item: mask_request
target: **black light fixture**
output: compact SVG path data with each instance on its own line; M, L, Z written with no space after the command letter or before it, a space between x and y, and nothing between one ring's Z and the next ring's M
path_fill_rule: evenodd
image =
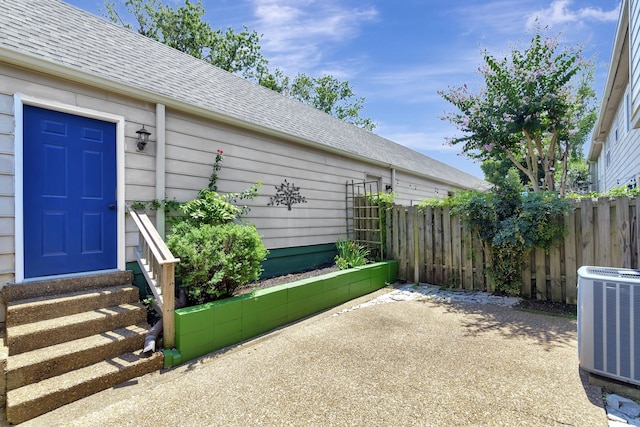
M139 151L143 151L148 142L149 138L149 137L151 133L147 131L144 126L136 132L138 134L137 149Z

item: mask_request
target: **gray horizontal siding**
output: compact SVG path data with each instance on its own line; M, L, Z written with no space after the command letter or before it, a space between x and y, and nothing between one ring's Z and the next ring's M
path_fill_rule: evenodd
M14 280L15 267L14 263L15 255L15 241L14 237L15 225L14 175L14 128L13 105L13 96L6 93L0 93L0 283L10 282ZM4 79L0 71L0 80ZM4 318L4 313L0 313L0 317Z

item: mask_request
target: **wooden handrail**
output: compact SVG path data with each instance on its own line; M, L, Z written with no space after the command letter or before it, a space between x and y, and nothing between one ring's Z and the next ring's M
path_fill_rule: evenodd
M174 322L175 296L175 266L180 260L174 257L170 251L147 215L138 213L133 210L129 209L129 213L133 219L139 231L139 241L135 251L137 261L154 296L162 315L164 344L165 348L173 348L175 344L175 326Z

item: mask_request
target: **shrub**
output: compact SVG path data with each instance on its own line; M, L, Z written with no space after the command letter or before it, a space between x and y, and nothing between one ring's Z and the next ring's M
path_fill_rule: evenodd
M168 245L173 254L181 260L176 267L176 275L180 286L185 288L191 304L199 304L231 296L238 287L259 278L262 271L261 262L265 259L268 252L264 246L254 225L229 223L216 225L208 224L192 225L188 221L175 225L173 233L168 240Z
M493 263L490 267L490 271L495 281L497 291L513 295L519 294L521 286L521 268L524 258L534 247L548 249L556 242L564 238L566 233L563 216L571 211L572 205L565 199L559 198L556 193L543 191L531 193L524 193L515 169L511 169L504 179L489 192L483 193L472 191L459 192L452 197L439 200L421 202L420 207L444 205L451 207L451 213L459 215L462 221L466 222L493 251Z
M368 259L370 252L366 247L353 241L345 240L336 240L336 246L338 253L335 258L336 264L341 270L355 267L365 265L369 262Z
M184 203L179 207L186 216L182 219L195 225L200 224L219 224L228 223L240 217L242 210L238 207L229 202L216 192L208 189L202 189L199 193L199 197Z

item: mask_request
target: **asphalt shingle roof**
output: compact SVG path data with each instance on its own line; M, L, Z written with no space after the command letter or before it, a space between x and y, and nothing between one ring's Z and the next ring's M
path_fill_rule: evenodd
M466 188L484 187L486 183L476 177L384 138L347 123L157 42L58 0L0 0L0 60L9 61L17 54L89 76L148 93L150 101L162 102L163 98L219 116L225 116L247 126L269 130L320 146L383 163L401 169Z

